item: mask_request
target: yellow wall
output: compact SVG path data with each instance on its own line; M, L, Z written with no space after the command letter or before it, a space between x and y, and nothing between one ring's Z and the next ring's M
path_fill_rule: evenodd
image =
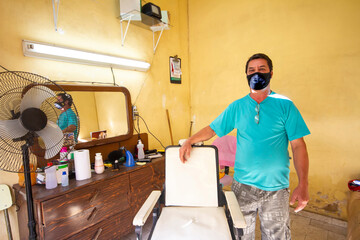
M114 82L110 68L97 67L32 58L23 56L21 43L23 39L49 43L141 60L151 63L151 68L147 73L114 69L116 83L129 89L132 99L132 103L136 105L140 114L146 121L151 131L165 146L170 144L170 138L165 109L169 109L174 139L176 142L183 137L184 128L187 136L190 124L188 60L187 1L179 0L156 0L152 2L160 6L162 10L168 10L171 18L171 30L164 31L155 54L153 52L152 32L133 25L129 28L124 47L121 46L121 39L119 15L119 0L113 0L61 0L59 9L58 26L62 31L55 32L54 27L52 5L52 1L36 0L15 0L11 1L0 1L0 65L12 70L25 71L39 74L53 80L95 82ZM169 75L169 56L177 55L182 58L183 84L179 85L170 84ZM1 171L0 182L11 186L18 181L17 174ZM10 210L10 218L14 239L18 239L18 232L16 212L14 205ZM4 218L0 216L0 239L7 239ZM162 148L155 139L149 135L150 148ZM141 131L146 132L145 126L141 124ZM16 156L20 161L22 156ZM160 34L156 33L156 37Z
M309 0L302 1L264 0L255 1L249 0L231 0L227 1L207 0L189 0L189 33L191 92L191 119L195 120L194 132L207 125L234 100L243 96L249 92L244 70L247 59L254 53L264 52L272 58L274 66L274 75L270 85L273 90L292 99L302 114L312 134L306 138L310 159L309 183L310 187L310 201L307 210L339 218L345 219L346 215L347 181L359 176L360 163L359 158L358 137L360 132L359 83L360 70L359 66L360 60L360 16L357 12L360 8L360 1L354 0L341 1ZM292 165L291 170L291 190L295 187L298 180Z
M175 144L179 139L188 137L190 121L194 121L193 132L209 124L232 101L243 96L249 92L244 73L244 66L248 57L257 51L267 53L274 61L274 76L271 83L272 89L291 98L299 108L312 133L306 140L310 157L310 202L307 210L345 219L346 215L345 209L348 179L359 177L359 151L356 145L360 126L358 119L360 111L358 107L360 86L357 79L360 74L358 64L360 59L359 30L360 17L357 12L360 2L356 0L338 1L302 1L230 0L226 1L208 0L162 0L152 1L164 10L168 10L171 16L171 30L164 32L155 55L152 50L152 32L134 26L130 27L124 48L120 44L119 2L115 0L96 0L60 1L59 26L63 32L55 32L54 28L51 1L35 0L16 0L12 1L0 1L0 64L11 70L29 71L55 80L97 82L112 82L111 69L98 67L43 60L22 56L21 40L25 39L62 45L143 60L151 63L151 69L146 73L113 69L117 83L128 88L141 116L146 120L150 129L162 142L165 146L171 144L166 114L168 108ZM176 54L182 57L183 85L169 84L168 57ZM11 185L17 182L17 173L0 172L0 183ZM18 239L17 221L15 207L10 207L10 216L14 237ZM291 174L291 190L297 184L296 176L292 165ZM150 148L161 148L160 144L149 135ZM0 228L0 239L6 238L5 228ZM5 226L4 220L0 217L0 226ZM141 123L141 132L145 132L145 125Z

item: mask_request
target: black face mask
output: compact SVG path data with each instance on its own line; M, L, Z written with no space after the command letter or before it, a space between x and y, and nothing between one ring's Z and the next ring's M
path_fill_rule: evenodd
M63 102L55 102L54 105L56 108L61 109L65 106L65 103Z
M263 73L257 72L250 75L247 75L248 83L251 89L257 90L261 90L267 87L270 82L271 76L271 72L267 73Z

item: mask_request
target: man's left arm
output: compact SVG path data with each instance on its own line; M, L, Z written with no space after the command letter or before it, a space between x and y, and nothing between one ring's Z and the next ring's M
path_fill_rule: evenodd
M306 146L305 142L303 138L298 138L290 142L293 154L293 159L299 182L298 181L298 186L294 190L290 202L291 206L298 200L298 204L295 209L295 213L301 211L307 204L309 200L308 183L309 160Z
M64 129L63 130L64 134L66 132L74 132L76 130L77 124L77 118L74 112L70 109L66 111L67 115L67 122L68 126Z
M74 125L70 125L61 131L64 133L67 132L74 132L76 130L76 126Z

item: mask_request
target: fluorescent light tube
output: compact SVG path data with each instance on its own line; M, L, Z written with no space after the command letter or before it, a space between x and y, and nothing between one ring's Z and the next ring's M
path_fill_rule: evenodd
M25 56L35 57L53 60L76 63L92 65L117 68L129 70L146 71L150 68L150 64L146 62L119 57L85 51L47 44L41 43L25 40L23 40L23 52Z

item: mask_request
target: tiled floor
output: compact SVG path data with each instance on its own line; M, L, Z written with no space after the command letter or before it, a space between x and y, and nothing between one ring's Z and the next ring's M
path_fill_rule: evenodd
M290 212L291 222L291 231L293 240L346 240L346 234L347 222L320 215L304 211L298 213L294 213L292 207ZM148 236L151 229L152 220L151 219L145 224L144 228L143 239L147 239ZM260 225L258 220L256 230L256 240L261 240ZM123 240L136 240L135 233L131 233L126 236L120 239Z

